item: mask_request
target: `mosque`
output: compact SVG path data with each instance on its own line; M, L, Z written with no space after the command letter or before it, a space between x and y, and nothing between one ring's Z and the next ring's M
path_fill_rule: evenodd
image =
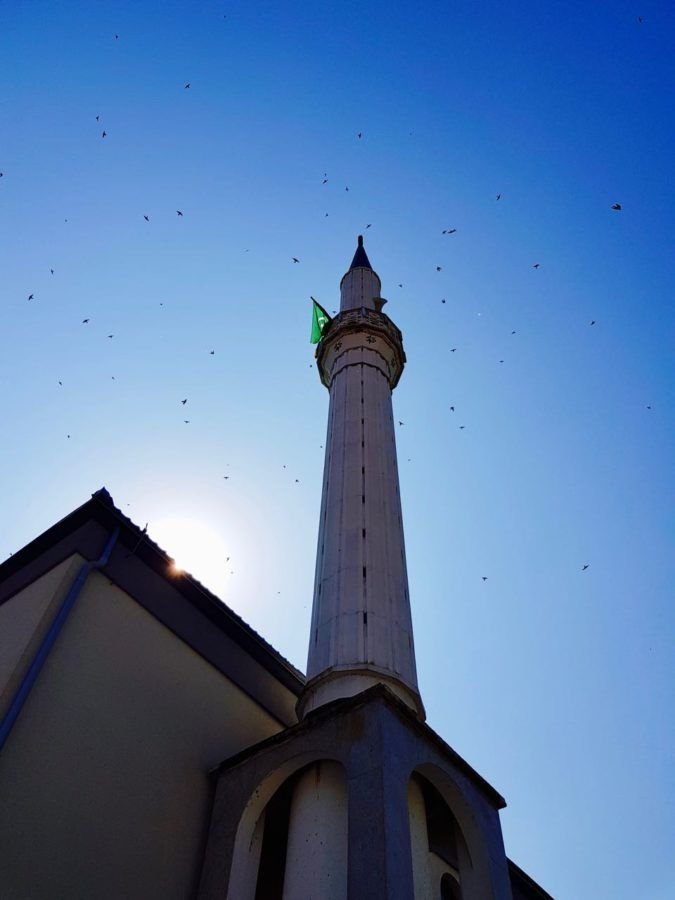
M380 281L360 239L352 263L341 283L340 313L322 324L316 366L330 398L307 671L304 676L235 613L188 574L176 572L170 557L117 508L105 488L0 565L0 896L5 900L454 900L551 900L550 895L505 855L499 815L505 799L427 725L417 681L391 398L406 363L401 332L384 312Z

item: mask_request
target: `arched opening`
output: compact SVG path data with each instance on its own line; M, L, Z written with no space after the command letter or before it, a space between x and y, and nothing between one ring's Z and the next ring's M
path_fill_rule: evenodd
M279 773L273 774L256 789L238 831L227 894L228 900L302 900L309 896L320 897L324 900L344 900L347 895L348 824L347 811L347 788L343 765L331 760L316 760L282 776L284 780L279 784Z
M408 802L411 836L411 843L415 900L464 900L461 885L461 870L468 862L468 852L458 824L448 805L437 789L426 778L415 772L410 779L408 789Z

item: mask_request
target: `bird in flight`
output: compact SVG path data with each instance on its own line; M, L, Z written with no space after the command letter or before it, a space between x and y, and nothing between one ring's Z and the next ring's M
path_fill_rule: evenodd
M90 319L88 318L86 318L82 320L82 324L88 324L90 321Z
M357 138L360 139L362 138L362 132L360 132L357 134Z
M582 571L588 570L587 569L589 568L589 564L585 564L584 566L583 564Z
M453 406L451 406L449 407L451 412L455 412L455 407Z
M532 265L534 269L538 269L540 266L539 262Z
M186 398L180 401L182 405L186 405L187 401L188 403L188 398Z
M365 226L367 230L368 229L371 227L372 227L372 223Z
M446 303L446 299L444 298L442 298L441 301L442 304L445 304Z
M106 336L110 339L113 339L114 338L114 334L109 334Z
M190 420L183 420L185 424L189 424L190 422Z
M103 138L105 138L107 135L107 133L104 129L101 136Z
M511 334L514 335L516 334L516 331L514 330L512 330Z
M438 266L436 266L436 271L438 272L442 271L442 267Z
M184 85L184 89L190 89L191 85L189 82Z
M179 217L183 217L183 212L179 210L176 210L177 214Z
M451 348L450 352L456 352L456 349L458 348Z
M589 324L592 326L594 326L596 324L596 320L591 320Z
M300 262L300 260L298 258L292 257L292 260L294 264L296 264Z
M620 203L614 203L611 208L613 210L617 211L621 211L622 209L622 207Z
M322 182L322 184L326 184L328 181L328 180L325 176Z
M149 222L149 217L148 215L144 215L143 217L145 220L145 221Z
M452 229L445 229L441 232L444 234L450 235L456 233L458 229L454 228L450 228Z
M52 276L54 273L54 272L53 268L50 268L50 272Z
M465 426L463 425L461 426L459 426L460 431L465 429Z
M483 583L484 581L485 583L488 579L488 577L486 576L482 576Z
M501 198L501 193L498 193L496 196L496 200L499 201Z
M652 406L651 405L647 405L646 409L647 408L649 410L653 409L652 408Z
M399 420L398 422L399 426L403 426L404 424L404 422Z
M215 350L211 350L210 353L210 355L215 355Z
M27 300L30 301L34 299L34 294L32 293L28 296Z

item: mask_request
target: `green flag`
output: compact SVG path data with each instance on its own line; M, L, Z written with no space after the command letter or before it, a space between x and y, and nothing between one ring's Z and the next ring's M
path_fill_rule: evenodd
M312 297L309 298L313 301L312 320L310 343L318 343L321 338L323 330L330 320L330 317L322 306Z

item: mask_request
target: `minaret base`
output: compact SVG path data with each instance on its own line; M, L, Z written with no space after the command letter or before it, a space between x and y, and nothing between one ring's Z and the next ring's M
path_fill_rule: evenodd
M224 762L219 769L198 900L320 900L324 897L351 900L431 900L442 896L470 900L512 900L508 864L504 851L499 816L504 799L382 683L359 695L327 704L296 725Z

